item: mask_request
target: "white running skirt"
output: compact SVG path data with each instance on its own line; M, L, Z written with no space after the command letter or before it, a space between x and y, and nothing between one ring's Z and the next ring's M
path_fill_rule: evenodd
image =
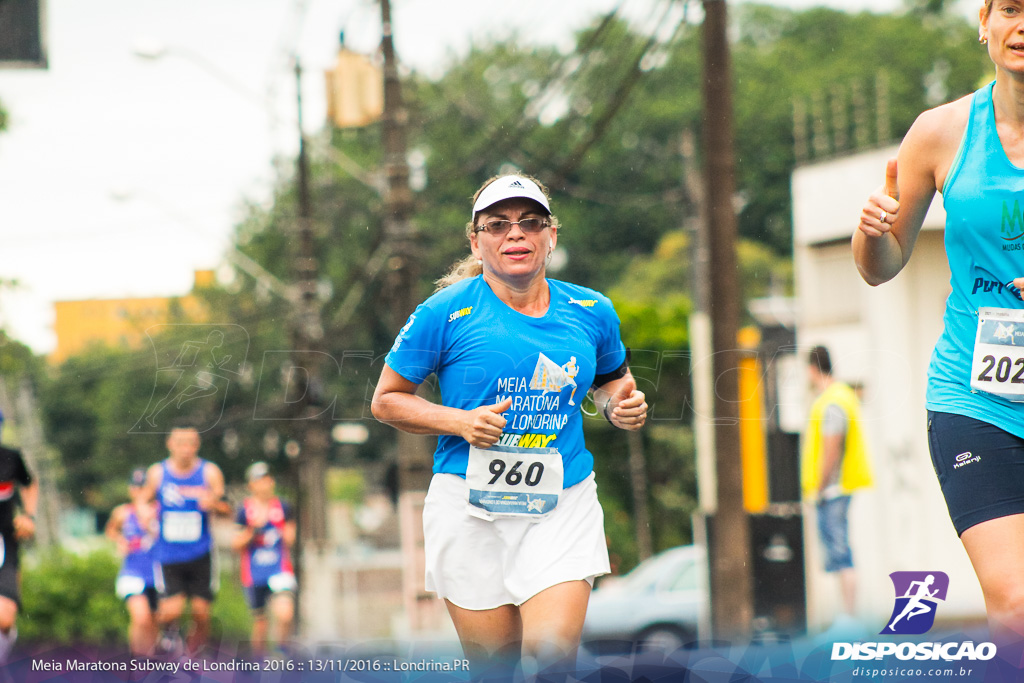
M603 512L597 497L597 488L592 472L585 480L565 490L556 509L541 521L502 518L487 522L467 513L468 486L465 479L455 474L434 474L425 501L423 516L425 547L425 588L461 608L472 610L492 609L506 604L519 605L546 588L568 581L587 580L592 586L594 578L611 572L603 524Z

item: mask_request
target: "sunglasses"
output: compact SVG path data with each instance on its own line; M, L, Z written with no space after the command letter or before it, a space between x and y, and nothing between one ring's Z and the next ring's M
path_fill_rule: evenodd
M497 219L489 221L480 226L475 227L474 232L479 232L484 231L493 236L502 236L508 233L511 229L512 225L518 225L523 233L530 234L535 234L550 226L548 219L544 218L527 218L519 221L512 221L504 219Z

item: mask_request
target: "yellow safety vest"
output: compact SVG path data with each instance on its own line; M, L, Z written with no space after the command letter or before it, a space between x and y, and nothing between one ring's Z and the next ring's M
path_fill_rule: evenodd
M860 403L853 389L847 384L836 381L829 385L813 403L803 442L801 465L802 488L806 497L815 499L820 485L823 433L822 424L827 405L838 405L844 412L847 419L847 429L843 455L840 466L839 487L845 495L858 489L871 486L873 482L868 451L861 424Z

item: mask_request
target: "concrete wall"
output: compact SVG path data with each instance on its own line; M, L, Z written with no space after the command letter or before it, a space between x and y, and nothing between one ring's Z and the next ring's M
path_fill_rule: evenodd
M858 571L860 612L868 625L881 628L893 605L893 588L887 574L900 570L940 570L950 575L950 593L938 619L971 619L984 617L984 604L974 573L949 519L929 458L924 401L927 368L932 348L941 331L945 298L949 293L949 272L942 241L944 217L940 197L933 203L909 264L889 283L873 288L864 283L855 268L849 241L866 198L884 181L885 161L897 153L894 147L801 167L793 174L794 250L798 312L798 343L803 350L820 343L830 347L837 377L864 386L863 409L876 480L875 488L855 495L851 510L851 539ZM813 629L827 626L839 608L837 582L821 570L822 559L811 509L807 509L806 523L809 626Z

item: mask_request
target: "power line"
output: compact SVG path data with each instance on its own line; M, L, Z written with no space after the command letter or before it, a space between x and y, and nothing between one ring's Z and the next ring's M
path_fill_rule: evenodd
M588 151L605 133L612 120L627 100L630 93L642 79L644 71L641 67L644 58L660 43L655 32L650 36L636 56L627 72L611 95L603 113L590 128L589 133L573 150L559 166L554 176L553 184L560 186L565 180L579 165ZM665 44L671 44L679 33L681 27L685 25L683 17L676 24L671 36ZM674 3L668 2L659 22L660 27L673 8Z
M601 21L585 43L572 53L564 56L552 67L546 79L541 82L537 96L533 97L532 102L539 102L552 95L557 87L568 81L571 76L587 63L585 57L594 51L620 12L623 2L619 2L612 10L602 17ZM496 157L504 156L508 151L518 146L528 129L536 125L531 118L525 116L525 110L512 113L493 127L487 137L489 141L479 147L468 157L473 163L467 170L471 173L477 172ZM500 132L510 127L514 130L508 135L500 135Z

